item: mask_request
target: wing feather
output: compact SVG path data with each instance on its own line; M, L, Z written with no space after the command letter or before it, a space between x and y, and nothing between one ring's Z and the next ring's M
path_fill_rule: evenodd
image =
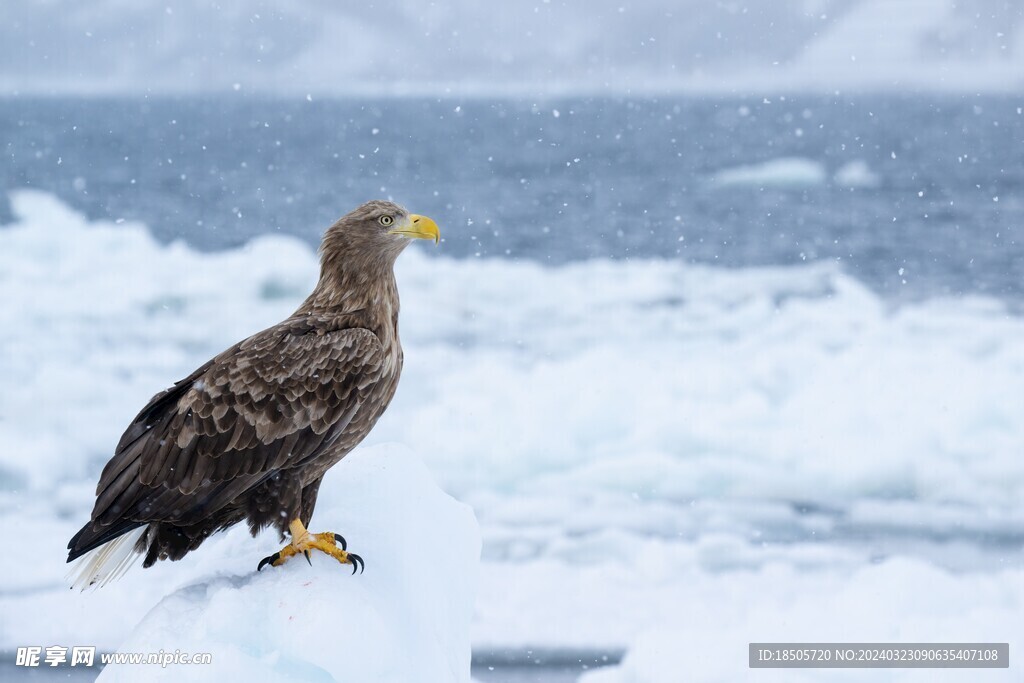
M261 332L222 353L167 390L154 396L124 433L98 484L91 531L73 538L72 556L112 529L158 521L181 523L201 518L225 506L278 470L307 463L323 452L341 434L384 371L384 349L379 339L368 329L340 326L335 322L304 315Z

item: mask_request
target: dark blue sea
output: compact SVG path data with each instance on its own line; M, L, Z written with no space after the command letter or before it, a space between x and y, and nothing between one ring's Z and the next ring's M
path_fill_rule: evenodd
M369 198L387 197L437 219L444 229L444 253L450 256L523 259L555 264L596 257L622 259L655 257L736 267L834 260L886 298L898 300L979 293L1016 303L1024 293L1024 99L1009 97L846 97L575 99L536 102L476 99L268 100L240 97L215 99L7 99L0 102L0 190L30 187L53 193L91 217L145 221L161 241L182 240L205 251L237 246L256 234L278 231L298 235L312 243L336 217ZM12 220L5 192L0 192L0 221ZM757 165L786 159L793 168Z

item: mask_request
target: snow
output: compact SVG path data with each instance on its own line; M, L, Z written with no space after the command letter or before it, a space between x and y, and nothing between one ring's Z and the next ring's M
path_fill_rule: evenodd
M293 681L469 681L471 622L480 549L479 529L471 510L438 489L420 458L402 447L378 447L354 451L325 483L311 529L341 529L351 548L366 560L365 573L355 575L326 555L313 552L311 568L300 555L281 567L254 571L259 555L254 544L237 535L230 546L218 549L251 565L240 573L227 568L172 591L132 629L118 650L123 653L171 651L212 654L212 665L188 665L189 681L260 680ZM146 680L181 681L185 665L153 666L110 665L101 672L100 682L137 681L144 670Z
M788 157L771 160L761 163L720 170L712 176L712 182L724 186L784 187L803 187L820 185L824 183L827 176L824 167L821 163L809 159Z
M860 569L850 575L798 574L778 565L754 572L731 573L712 581L702 579L675 592L668 598L679 611L638 634L620 665L584 674L580 683L675 683L681 680L720 682L749 680L747 644L753 642L1011 642L1011 649L1024 639L1024 577L1019 570L960 577L917 561L896 560ZM960 681L976 678L954 669L892 669L870 672L862 670L782 669L757 671L757 679L772 682L850 681L881 680L899 682L924 681ZM1018 681L1024 667L1010 656L1010 668L985 670L985 681Z
M366 442L412 444L445 490L475 508L484 546L471 639L478 649L519 646L634 647L639 668L647 632L655 624L686 633L706 624L702 647L745 659L745 638L770 639L791 632L769 620L796 605L791 625L819 639L834 631L837 613L856 635L924 638L954 624L953 608L963 609L954 640L1020 640L1020 627L1007 620L1021 611L1024 474L1024 322L991 298L937 298L893 307L835 265L726 269L655 260L589 261L555 268L504 260L429 258L412 247L399 261L405 370L395 401ZM18 221L0 235L0 519L37 543L32 565L18 552L0 555L0 614L19 614L17 629L0 620L0 647L85 643L117 649L162 597L193 585L225 598L222 579L244 577L241 593L280 579L250 575L257 561L279 546L269 533L253 542L243 528L221 534L179 563L162 563L94 593L71 594L63 580L65 545L91 508L96 477L124 427L149 397L231 343L288 315L311 288L318 264L312 247L293 239L268 235L236 250L207 254L154 241L141 224L88 221L48 195L25 191L11 195ZM341 591L373 590L371 571L385 571L373 533L363 533L374 500L344 483L358 452L327 475L313 527L340 531L367 561L367 574L355 577L314 557L315 566L286 566L280 577L338 581ZM161 615L194 594L185 592L145 621L158 631ZM443 580L423 561L424 580Z

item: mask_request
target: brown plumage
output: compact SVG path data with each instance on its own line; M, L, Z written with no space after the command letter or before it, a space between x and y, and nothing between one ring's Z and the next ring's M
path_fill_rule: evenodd
M321 248L321 274L315 289L291 317L227 349L170 388L156 395L129 425L101 476L91 520L69 541L69 561L101 547L135 530L134 553L144 553L147 568L160 559L176 560L198 547L210 534L246 520L253 534L271 525L283 534L296 517L308 525L323 474L366 437L394 396L404 359L398 335L399 299L393 272L394 261L413 236L437 239L437 226L428 218L411 215L392 202L372 201L343 217L327 230ZM84 578L89 584L105 577L94 566Z

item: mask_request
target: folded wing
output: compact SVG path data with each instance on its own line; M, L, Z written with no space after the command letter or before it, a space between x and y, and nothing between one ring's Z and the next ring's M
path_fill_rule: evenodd
M112 458L101 475L91 521L69 542L70 560L144 524L161 521L185 526L203 520L280 470L308 464L324 453L351 421L383 373L384 353L380 340L371 331L361 328L336 329L337 323L303 315L265 330L220 354L174 386L154 397L125 431Z

